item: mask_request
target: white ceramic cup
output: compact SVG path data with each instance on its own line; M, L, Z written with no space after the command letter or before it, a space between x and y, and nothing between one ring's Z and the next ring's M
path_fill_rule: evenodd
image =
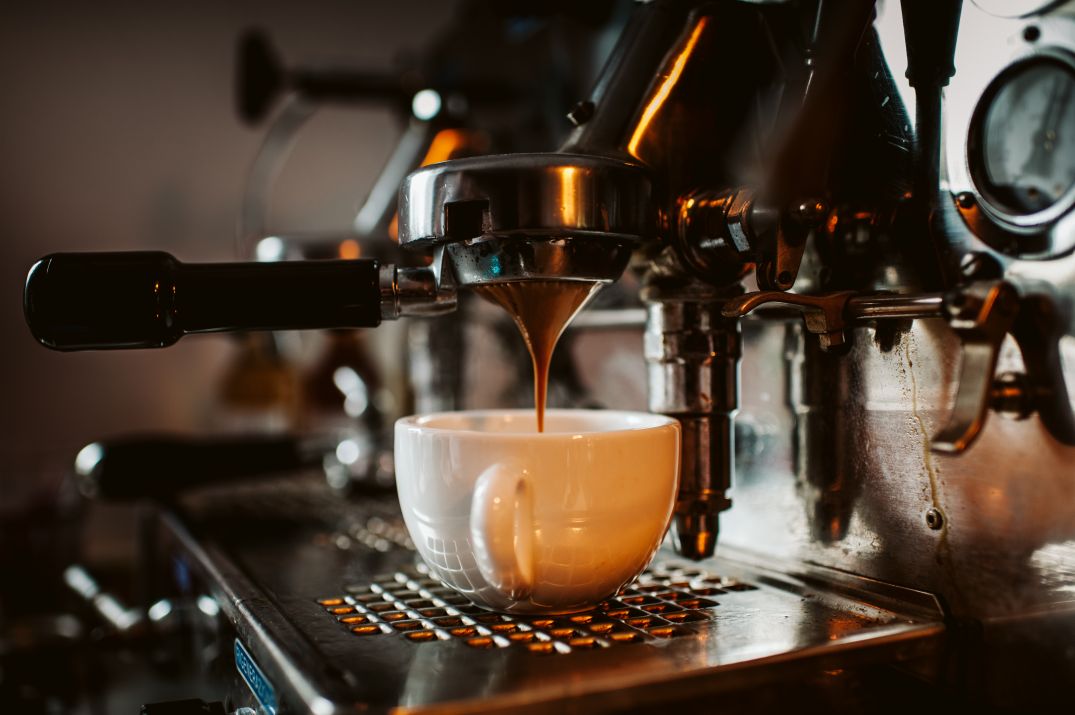
M401 418L395 425L395 460L397 487L406 525L419 552L435 577L489 609L517 613L566 613L584 609L616 593L644 569L659 546L669 524L677 492L679 465L679 425L674 419L646 412L547 410L544 433L536 433L534 410L500 410L445 413Z

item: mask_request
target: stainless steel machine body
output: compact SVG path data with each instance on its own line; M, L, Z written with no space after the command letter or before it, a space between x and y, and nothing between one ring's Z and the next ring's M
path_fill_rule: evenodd
M172 504L164 522L187 595L212 594L227 616L245 701L278 712L493 712L725 706L713 695L766 696L769 682L806 673L850 694L839 678L867 663L899 665L911 673L888 709L947 704L1041 708L1067 702L1075 682L1075 293L1075 2L759 2L655 0L638 6L590 99L569 113L576 127L559 151L471 157L422 167L404 180L399 201L399 244L424 253L428 266L365 266L364 324L450 310L474 284L533 280L634 281L646 310L643 340L650 409L678 417L685 433L673 542L635 585L576 619L522 620L481 612L421 572L390 498L349 504L320 486L278 494L264 484ZM432 392L458 390L466 338L458 323L449 331L428 330L412 364ZM771 688L770 710L798 707L817 694ZM896 691L867 687L870 702L834 701L832 710L862 711ZM421 409L454 406L450 397L419 402ZM442 315L423 324L451 326Z
M1068 646L1075 628L1075 500L1075 392L1075 271L1071 227L1075 209L1075 161L1072 144L1075 20L1072 3L1031 3L1003 10L989 3L943 3L925 15L914 3L875 5L760 6L734 3L655 3L640 9L590 100L571 115L579 127L560 153L540 156L548 164L582 154L615 158L648 170L655 213L654 231L642 233L633 265L644 274L651 408L680 417L686 432L676 546L688 557L705 558L718 545L716 515L723 510L721 545L813 564L938 594L960 646L956 680L1000 702L1012 702L1028 681L1042 698L1065 691L1075 679L1075 661ZM459 196L482 201L487 179L517 160L509 156L446 164L412 175L403 188L402 235L447 212L457 196L423 189L428 176L470 189ZM564 193L554 232L571 240L571 217L594 215L586 194ZM519 224L499 240L542 243L547 233ZM526 194L491 209L491 224L534 201ZM748 59L734 56L757 30L765 40ZM593 224L578 222L579 236L592 236ZM909 88L892 79L906 69ZM790 50L793 36L810 50Z

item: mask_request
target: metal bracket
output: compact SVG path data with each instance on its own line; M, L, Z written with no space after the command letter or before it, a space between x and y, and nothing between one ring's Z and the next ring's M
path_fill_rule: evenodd
M1059 339L1063 333L1053 301L1045 295L1020 296L1015 287L1006 281L976 281L944 295L928 294L905 296L890 294L858 295L848 291L812 297L772 290L750 293L728 300L722 312L728 318L741 318L764 304L783 304L800 310L808 332L817 335L823 351L839 353L848 350L847 327L857 322L886 318L913 318L944 317L962 343L962 360L954 407L945 425L931 439L931 449L936 452L952 454L964 453L979 435L991 408L1021 418L1037 412L1045 428L1061 443L1075 446L1075 414L1068 398L1059 351ZM1026 373L1009 373L995 377L1000 347L1009 332L1014 337L1023 356Z
M963 343L961 374L953 411L945 427L934 436L932 447L936 452L957 454L966 450L978 436L991 408L1021 419L1037 411L1043 425L1056 440L1068 445L1075 445L1075 415L1068 397L1059 351L1059 339L1063 333L1052 298L1042 295L1019 296L1014 286L1004 281L986 281L973 283L950 293L945 302L948 321ZM1001 344L1008 333L1013 336L1021 352L1026 372L994 375Z
M746 294L729 300L722 311L723 315L730 318L741 318L763 304L776 303L793 306L801 310L804 323L809 332L818 336L821 348L828 352L841 352L847 349L846 322L845 314L848 303L855 295L851 290L819 296L809 296L776 291L761 291Z
M955 290L945 296L944 309L948 323L962 343L962 360L954 407L945 425L933 436L931 448L936 452L957 454L966 450L977 437L984 425L990 405L996 365L1001 344L1015 322L1019 309L1019 296L1012 284L1002 281L980 281Z

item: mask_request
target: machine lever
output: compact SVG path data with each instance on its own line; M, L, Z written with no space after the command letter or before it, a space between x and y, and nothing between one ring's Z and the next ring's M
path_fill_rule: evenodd
M745 294L730 300L724 305L723 316L731 318L741 318L763 304L784 304L801 310L808 333L818 335L821 348L827 352L840 353L848 348L846 330L849 324L882 319L908 319L941 317L944 295L937 293L906 295L891 293L857 294L851 291L846 291L814 296L788 293L780 291L762 291Z
M990 408L1023 418L1037 411L1043 425L1055 439L1064 444L1075 445L1075 419L1066 386L1059 351L1059 340L1064 332L1052 299L1043 295L1033 294L1020 297L1012 285L1004 281L974 283L950 294L945 303L950 325L963 342L963 361L954 410L947 425L934 437L932 448L941 453L961 453L967 449L980 432ZM1022 355L1026 373L1008 373L994 378L999 349L1005 337L1010 331Z
M807 331L818 336L821 348L827 352L841 352L847 349L846 325L848 321L845 314L849 302L856 294L850 290L819 296L811 296L775 291L760 291L745 294L727 301L722 311L723 316L730 318L741 318L763 304L774 303L789 305L801 310Z
M994 377L1000 347L1007 333L1012 329L1019 311L1019 296L1012 284L1002 281L983 281L973 283L949 293L944 302L944 309L950 326L962 342L962 361L954 408L945 425L932 438L932 449L937 452L955 454L964 452L978 436L985 422L992 400Z

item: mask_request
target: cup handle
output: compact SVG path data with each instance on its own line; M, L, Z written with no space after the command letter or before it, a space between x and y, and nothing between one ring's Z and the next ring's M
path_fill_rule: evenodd
M532 591L534 571L533 566L533 505L532 488L523 471L506 465L497 464L488 468L478 477L471 504L470 531L478 568L486 582L513 600L527 599Z

